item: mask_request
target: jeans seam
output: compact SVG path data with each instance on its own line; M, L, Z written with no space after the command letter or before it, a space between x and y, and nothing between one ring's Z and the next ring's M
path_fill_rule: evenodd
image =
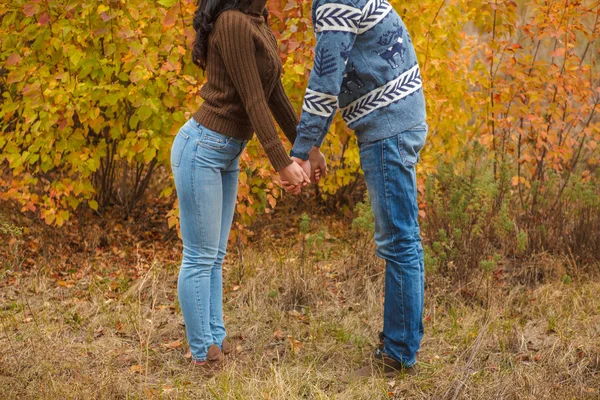
M210 325L216 325L216 320L215 316L213 312L213 308L215 305L213 299L213 295L209 296L209 308L210 312L209 325L211 330L210 334L211 338L215 339L214 338L214 334L212 331L212 326ZM209 284L209 289L212 289L210 282ZM211 269L211 277L212 275L212 267ZM213 267L214 269L214 265L213 263Z
M202 139L201 139L197 141L197 143L198 145L204 148L215 151L220 151L225 149L229 143L230 142L226 142L222 147L211 146L205 142L202 142Z
M388 141L383 141L382 152L382 160L384 183L384 187L386 210L386 215L388 222L388 226L393 231L391 232L387 233L392 235L392 247L394 255L394 259L398 259L397 243L397 239L395 235L394 235L391 215L390 214L391 210L391 206L389 196L389 186L385 153L386 146ZM404 315L404 305L403 296L400 296L402 314L403 330L403 334L407 333L406 332L406 319ZM400 289L401 293L404 293L403 280L401 277L400 282Z
M195 304L197 308L202 328L200 329L204 330L205 320L206 316L203 314L201 304L202 303L199 291L200 286L199 279L200 279L197 275L194 280L195 300ZM195 182L195 178L194 174L196 170L195 165L197 161L198 142L194 152L193 160L191 164L191 179L192 193L195 201L198 197L196 191ZM198 207L198 204L195 204L196 212L196 216L200 222L202 218L200 213L201 207ZM203 233L202 224L200 223L198 228L201 243L203 240ZM206 343L204 345L206 349L203 349L203 353L207 348ZM209 319L209 325L210 323L210 317ZM205 332L202 333L206 334Z
M195 277L194 281L195 299L195 303L197 307L201 302L199 290L200 285L198 281L199 281L199 277ZM204 321L205 317L202 311L201 307L198 307L198 313L200 317L201 326L202 325L204 325ZM204 361L206 360L206 356L205 354L204 359L198 360L199 361ZM204 351L206 349L202 349L204 353Z

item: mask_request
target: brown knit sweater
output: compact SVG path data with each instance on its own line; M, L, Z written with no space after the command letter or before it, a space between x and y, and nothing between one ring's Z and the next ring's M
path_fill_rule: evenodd
M199 93L205 101L192 117L207 128L222 134L246 140L251 139L255 131L274 168L279 171L292 163L279 138L272 117L273 115L291 143L295 142L298 117L285 93L281 82L282 64L279 56L276 38L261 15L267 0L254 0L248 13L233 10L224 12L219 16L209 37L209 43L206 68L207 80Z

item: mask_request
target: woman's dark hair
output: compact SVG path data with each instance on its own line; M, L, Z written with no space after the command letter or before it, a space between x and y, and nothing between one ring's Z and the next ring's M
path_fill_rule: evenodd
M195 13L193 21L193 27L196 32L196 36L192 52L192 59L194 63L202 69L206 68L208 48L208 39L220 14L229 10L240 10L246 12L250 6L253 0L199 0L198 8ZM267 20L268 14L266 10L263 17Z

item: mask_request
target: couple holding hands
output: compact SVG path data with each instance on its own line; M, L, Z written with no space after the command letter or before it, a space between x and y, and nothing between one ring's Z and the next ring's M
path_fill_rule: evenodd
M357 377L379 374L390 376L402 370L415 371L416 357L423 336L424 266L418 216L416 165L427 135L425 103L419 66L411 39L402 20L387 0L313 0L312 17L317 40L314 63L299 120L281 83L282 67L276 38L268 25L267 0L200 0L194 20L196 35L193 51L193 62L205 71L207 79L200 92L204 102L177 134L171 150L171 163L179 202L183 258L178 280L178 294L193 362L211 371L218 369L232 347L227 341L223 318L222 299L223 294L222 267L236 204L240 155L255 132L286 191L296 194L311 181L317 181L327 173L325 158L319 150L338 108L348 126L357 136L360 148L360 160L375 218L377 253L386 263L384 321L379 345L367 366L353 373ZM274 118L293 147L289 155L277 135Z

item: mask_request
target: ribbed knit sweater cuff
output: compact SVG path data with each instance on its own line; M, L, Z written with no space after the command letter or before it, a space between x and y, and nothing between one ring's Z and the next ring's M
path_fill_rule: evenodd
M271 163L277 172L281 171L284 168L288 166L293 162L283 147L283 146L279 145L274 147L270 149L264 149Z

